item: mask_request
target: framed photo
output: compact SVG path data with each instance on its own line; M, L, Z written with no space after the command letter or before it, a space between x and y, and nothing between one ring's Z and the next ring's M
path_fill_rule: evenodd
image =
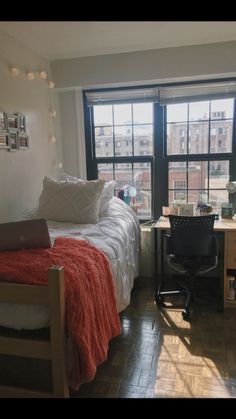
M7 131L7 116L5 112L1 111L0 112L0 131Z
M21 114L18 114L17 117L17 126L20 133L22 133L20 132L26 133L26 119L25 115Z
M178 210L178 215L185 216L193 216L194 209L194 205L190 203L186 203L184 204L180 204Z
M18 128L18 115L16 114L7 114L7 117L8 129L14 131L12 130L17 130Z
M0 130L0 149L5 148L3 149L9 148L8 141L8 134L4 132L1 132Z
M19 148L18 145L18 133L14 131L9 131L8 135L9 149L11 151L15 151Z
M29 147L29 136L27 134L19 133L18 136L18 143L19 149L28 149Z

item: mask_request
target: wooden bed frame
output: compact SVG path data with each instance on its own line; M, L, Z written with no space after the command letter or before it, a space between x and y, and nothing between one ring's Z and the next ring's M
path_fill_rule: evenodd
M50 341L44 341L27 339L11 338L13 337L0 336L0 354L5 355L42 359L51 361L52 365L52 377L53 389L52 393L32 390L24 388L6 386L0 385L0 397L30 397L53 398L51 397L64 398L69 397L69 390L67 374L66 349L65 316L64 277L64 272L63 267L53 266L48 271L48 286L33 285L4 282L0 282L0 301L28 304L49 305L50 327Z

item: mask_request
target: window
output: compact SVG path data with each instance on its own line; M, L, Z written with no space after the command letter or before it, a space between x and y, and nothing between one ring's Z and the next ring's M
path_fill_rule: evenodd
M230 160L225 155L232 152L233 114L233 110L234 102L232 98L227 100L222 100L198 102L170 105L166 106L168 141L167 149L168 173L168 197L169 203L175 200L180 200L184 202L194 202L205 201L210 203L216 211L222 203L228 201L228 194L224 187L228 181L230 172L229 167ZM180 155L183 157L181 168L178 161L172 161L171 155L176 157ZM185 138L182 136L185 129L187 134ZM212 112L211 109L217 109L217 112ZM216 118L221 119L216 121ZM217 157L212 155L217 154Z
M113 179L117 180L116 193L126 185L136 186L137 194L132 203L138 206L138 217L142 219L159 218L162 206L170 205L172 201L192 202L196 204L200 201L210 203L215 210L219 210L222 203L232 199L224 187L228 181L236 178L235 156L236 146L234 130L236 86L236 81L219 81L215 82L180 84L175 86L153 86L145 88L103 90L98 92L85 92L85 115L87 111L86 140L88 179L99 177L108 180Z
M114 99L114 103L103 105L93 105L90 109L92 124L90 127L94 143L94 155L90 162L93 166L98 177L107 180L113 179L117 181L115 192L117 196L119 191L127 185L136 187L137 192L136 196L131 200L131 204L136 206L138 218L145 220L152 217L153 196L152 198L152 177L153 155L153 133L154 129L153 112L153 103L147 101L144 103L140 102L117 103ZM101 144L101 127L103 127L103 134L102 138L106 148Z

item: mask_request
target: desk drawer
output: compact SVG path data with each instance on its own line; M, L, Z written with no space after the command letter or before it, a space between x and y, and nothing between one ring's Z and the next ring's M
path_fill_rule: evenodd
M227 235L227 246L229 251L235 250L236 252L236 232L228 232Z
M229 252L228 250L227 259L227 268L230 269L236 269L236 251L232 252Z
M228 232L227 235L227 268L236 269L236 232Z

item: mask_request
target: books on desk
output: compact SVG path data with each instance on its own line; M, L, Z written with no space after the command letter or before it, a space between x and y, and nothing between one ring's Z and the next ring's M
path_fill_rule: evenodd
M178 215L183 216L193 216L194 214L194 204L188 203L184 203L186 204L180 204L178 207Z

